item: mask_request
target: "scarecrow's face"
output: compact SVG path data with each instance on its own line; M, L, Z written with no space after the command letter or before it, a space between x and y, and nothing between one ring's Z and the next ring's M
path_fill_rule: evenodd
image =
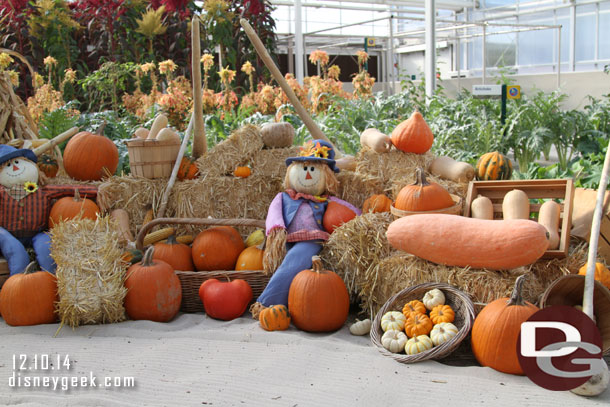
M16 185L23 185L27 182L38 182L38 168L36 164L29 160L22 157L16 157L2 164L0 171L0 184L5 187L9 188Z
M288 176L290 184L294 190L298 192L313 195L320 195L324 193L326 189L326 177L323 169L326 164L318 162L309 162L294 162L289 168Z

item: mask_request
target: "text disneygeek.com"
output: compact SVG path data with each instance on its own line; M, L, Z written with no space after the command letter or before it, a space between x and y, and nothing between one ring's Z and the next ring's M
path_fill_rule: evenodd
M60 370L68 374L74 364L68 355L59 355L41 354L27 355L21 354L13 356L13 373L8 379L9 388L22 388L45 389L64 391L80 388L134 388L136 384L134 377L126 376L111 376L97 377L93 372L83 373L79 375L60 374Z

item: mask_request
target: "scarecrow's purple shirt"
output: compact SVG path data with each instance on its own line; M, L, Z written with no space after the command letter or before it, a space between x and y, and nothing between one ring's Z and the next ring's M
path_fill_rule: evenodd
M283 193L279 193L270 204L266 220L266 230L267 236L275 228L282 228L287 229L287 242L293 242L313 240L328 240L330 235L317 223L310 205L304 205L305 201L301 203L293 219L287 228L283 213ZM362 214L360 210L349 203L338 198L330 196L328 200L345 206L358 215Z

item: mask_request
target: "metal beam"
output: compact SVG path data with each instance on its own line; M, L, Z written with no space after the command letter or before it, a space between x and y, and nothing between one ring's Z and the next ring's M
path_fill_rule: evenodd
M435 0L425 0L425 8L426 26L425 41L426 45L425 56L425 90L427 98L432 98L434 94L436 82L436 48L435 21L436 15Z
M301 0L294 0L295 8L295 14L294 18L295 30L295 66L296 78L299 84L303 85L304 77L304 44L302 32L302 17Z

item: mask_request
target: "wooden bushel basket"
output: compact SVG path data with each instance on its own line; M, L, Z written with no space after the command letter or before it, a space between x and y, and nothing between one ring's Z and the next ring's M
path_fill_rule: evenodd
M131 171L132 175L143 177L151 179L158 178L169 178L170 176L180 148L180 142L172 140L158 141L160 140L137 139L125 140L127 146Z
M175 273L179 277L182 288L182 301L180 311L189 313L198 312L204 312L203 305L199 296L199 288L204 281L214 278L224 281L230 281L236 279L243 279L251 286L253 293L253 301L255 301L265 288L271 276L265 274L263 270L256 270L252 271L248 270L238 271L233 270L205 271L182 271L176 270ZM143 251L143 240L147 233L155 226L163 224L176 224L191 225L214 226L231 226L235 227L244 226L249 226L261 228L265 229L265 221L253 219L233 219L177 218L158 218L143 226L140 231L136 240L136 248Z

